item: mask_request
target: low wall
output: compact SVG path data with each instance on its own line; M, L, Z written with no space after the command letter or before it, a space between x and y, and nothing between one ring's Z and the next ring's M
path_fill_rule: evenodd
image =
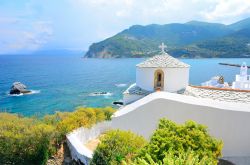
M123 94L123 101L124 105L130 104L131 103L144 97L146 96L142 95L137 95L127 94Z
M67 143L69 147L71 153L72 159L74 159L76 161L80 161L85 164L87 165L89 164L93 154L93 151L89 150L85 145L87 142L98 137L101 134L111 128L111 122L106 121L106 122L99 123L94 126L91 128L90 129L81 127L81 128L75 130L67 135L66 136Z
M149 139L156 127L157 127L159 119L165 117L178 123L183 123L188 120L193 120L208 127L210 134L219 139L222 139L224 143L223 152L223 156L231 158L239 157L250 158L250 104L236 103L217 101L209 99L200 98L164 92L156 92L145 97L123 108L115 113L112 122L112 128L116 128L124 130L130 130Z

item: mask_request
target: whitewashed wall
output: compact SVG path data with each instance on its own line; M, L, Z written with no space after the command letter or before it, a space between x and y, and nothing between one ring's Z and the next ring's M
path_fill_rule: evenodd
M189 68L163 68L162 69L164 73L164 91L173 92L175 92L184 88L189 84ZM143 68L137 67L136 70L136 84L143 89L147 90L148 91L154 91L154 74L156 70L161 69L161 68Z
M142 97L146 97L144 95L140 95L132 94L124 93L123 96L123 101L124 105L130 104L131 103L142 98Z
M180 90L183 89L189 85L189 68L167 68L165 69L164 70L164 91L171 92L175 92Z
M136 85L143 89L147 90L148 91L154 91L154 73L156 69L152 68L143 68L137 67L136 70Z
M81 128L75 130L67 135L66 136L67 143L69 147L72 158L73 159L76 161L80 161L85 164L88 165L93 155L93 151L89 150L85 145L87 142L98 137L101 134L111 128L111 122L107 122L109 121L105 122L99 123L89 129L81 127Z
M237 103L221 102L208 99L196 98L194 97L165 92L155 92L131 104L116 112L112 120L112 128L116 128L124 130L130 130L143 136L149 138L154 130L156 129L159 119L165 117L178 123L183 123L188 120L193 120L204 125L208 126L210 134L219 139L222 139L224 143L223 151L223 155L227 157L250 157L250 104Z

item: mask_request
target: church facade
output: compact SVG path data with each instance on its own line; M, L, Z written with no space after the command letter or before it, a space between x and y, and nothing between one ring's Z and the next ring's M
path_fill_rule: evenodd
M163 91L177 93L182 90L183 90L188 86L189 82L189 70L190 66L187 64L182 62L166 53L164 49L165 45L163 44L159 47L162 49L160 54L154 56L150 58L143 62L136 65L136 83L130 86L123 94L123 100L124 104L128 104L133 102L151 93L158 91Z

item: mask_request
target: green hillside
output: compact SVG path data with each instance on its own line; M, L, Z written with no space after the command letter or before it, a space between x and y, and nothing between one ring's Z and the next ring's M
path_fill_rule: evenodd
M230 25L193 21L183 24L173 23L175 24L158 25L154 24L145 26L135 25L103 41L97 43L93 43L84 57L93 58L115 58L138 57L146 57L154 55L159 52L158 45L163 42L168 45L168 52L175 57L195 58L226 57L248 57L250 54L250 29L248 28L250 24L250 20L249 18Z
M215 58L213 57L222 58L232 58L236 57L241 58L246 58L250 57L250 28L246 28L230 34L225 36L194 43L192 44L181 47L174 48L170 50L169 51L170 54L176 56L174 57L191 58Z

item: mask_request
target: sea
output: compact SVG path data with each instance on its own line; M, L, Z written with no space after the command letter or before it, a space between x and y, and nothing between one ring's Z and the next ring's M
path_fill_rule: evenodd
M135 65L146 59L140 58L114 59L88 59L84 58L80 55L0 55L0 111L4 112L17 113L24 116L42 116L48 114L52 114L58 111L73 111L78 107L82 106L87 107L97 107L114 106L112 102L121 100L123 91L135 82ZM216 75L223 75L226 82L232 82L241 69L235 67L219 65L220 62L226 63L241 64L245 62L250 65L250 59L244 58L213 58L211 59L179 59L182 61L191 65L190 72L190 84L194 85L198 85ZM32 93L25 95L8 95L12 84L17 81L25 84Z

